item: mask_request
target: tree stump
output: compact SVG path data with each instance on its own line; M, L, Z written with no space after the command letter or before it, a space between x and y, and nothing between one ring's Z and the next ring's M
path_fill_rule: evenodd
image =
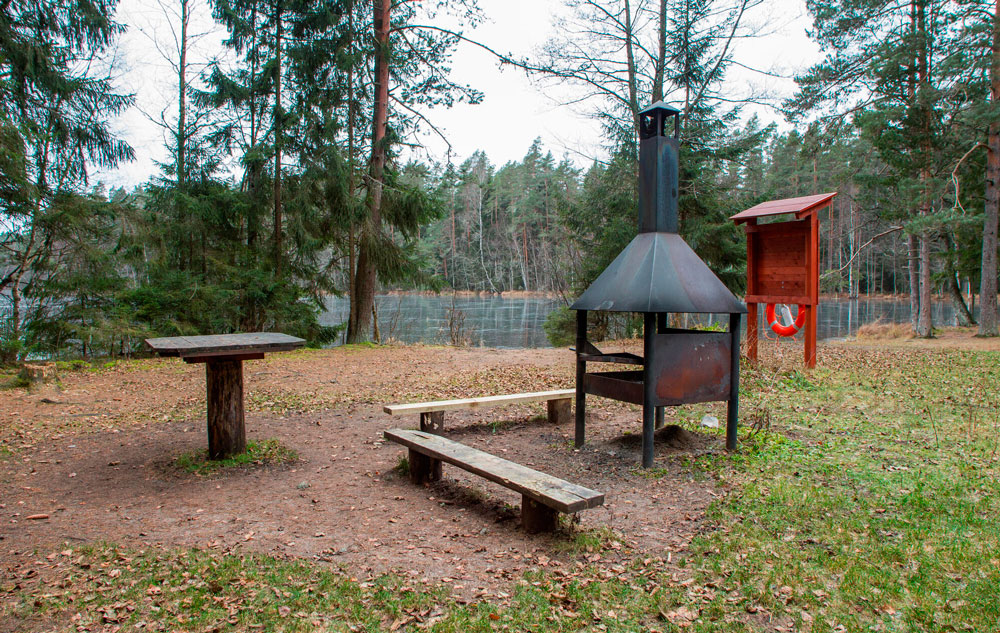
M229 456L242 453L246 451L242 360L213 360L206 363L207 401L207 421L210 459L223 459Z

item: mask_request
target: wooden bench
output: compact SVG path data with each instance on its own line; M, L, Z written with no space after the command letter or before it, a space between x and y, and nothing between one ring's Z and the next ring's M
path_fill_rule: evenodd
M444 411L478 408L493 406L547 401L548 420L553 423L568 422L570 417L570 404L576 393L575 389L558 390L461 399L436 401L418 403L385 405L383 411L392 416L420 413L420 430L438 433L443 430Z
M559 512L570 513L602 505L605 498L604 493L589 489L431 433L417 430L392 429L384 431L384 438L408 447L409 474L411 481L418 484L440 479L440 462L446 462L478 475L522 494L522 526L530 533L555 530Z

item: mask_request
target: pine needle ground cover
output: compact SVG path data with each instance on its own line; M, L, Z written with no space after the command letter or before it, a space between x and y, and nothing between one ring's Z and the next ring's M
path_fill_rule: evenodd
M949 631L987 631L1000 629L1000 515L998 374L1000 353L983 351L897 350L824 347L817 371L800 372L792 362L744 368L744 419L749 423L738 454L702 453L685 458L689 471L715 482L718 499L710 508L701 532L682 553L658 557L636 552L627 564L612 570L594 563L603 548L624 547L612 537L566 533L567 548L582 544L576 567L554 571L541 565L500 592L471 599L457 597L445 584L424 585L393 575L359 579L355 570L256 554L104 544L68 545L39 549L32 563L10 570L0 581L0 621L15 622L13 630L356 631Z

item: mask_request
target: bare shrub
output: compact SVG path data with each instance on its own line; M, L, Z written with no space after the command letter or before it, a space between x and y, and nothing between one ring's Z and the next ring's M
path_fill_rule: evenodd
M889 323L880 319L876 321L859 327L857 334L858 340L888 340L913 338L913 333L912 328L909 324L897 323Z

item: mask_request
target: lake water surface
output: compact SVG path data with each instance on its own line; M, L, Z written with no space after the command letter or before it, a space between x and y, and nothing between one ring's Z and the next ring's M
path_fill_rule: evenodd
M462 333L476 346L503 348L550 347L542 327L548 313L562 304L561 300L541 298L514 298L411 294L397 295L380 295L376 297L380 333L384 341L390 339L406 343L425 343L434 344L450 342L449 316L454 315L463 318ZM905 323L910 319L909 300L861 299L853 300L834 299L821 301L818 318L818 340L841 338L855 335L860 326L877 321ZM323 325L336 325L348 320L348 299L331 297L327 303L327 310L319 319ZM938 301L933 304L933 319L935 326L956 325L954 309L948 301Z

